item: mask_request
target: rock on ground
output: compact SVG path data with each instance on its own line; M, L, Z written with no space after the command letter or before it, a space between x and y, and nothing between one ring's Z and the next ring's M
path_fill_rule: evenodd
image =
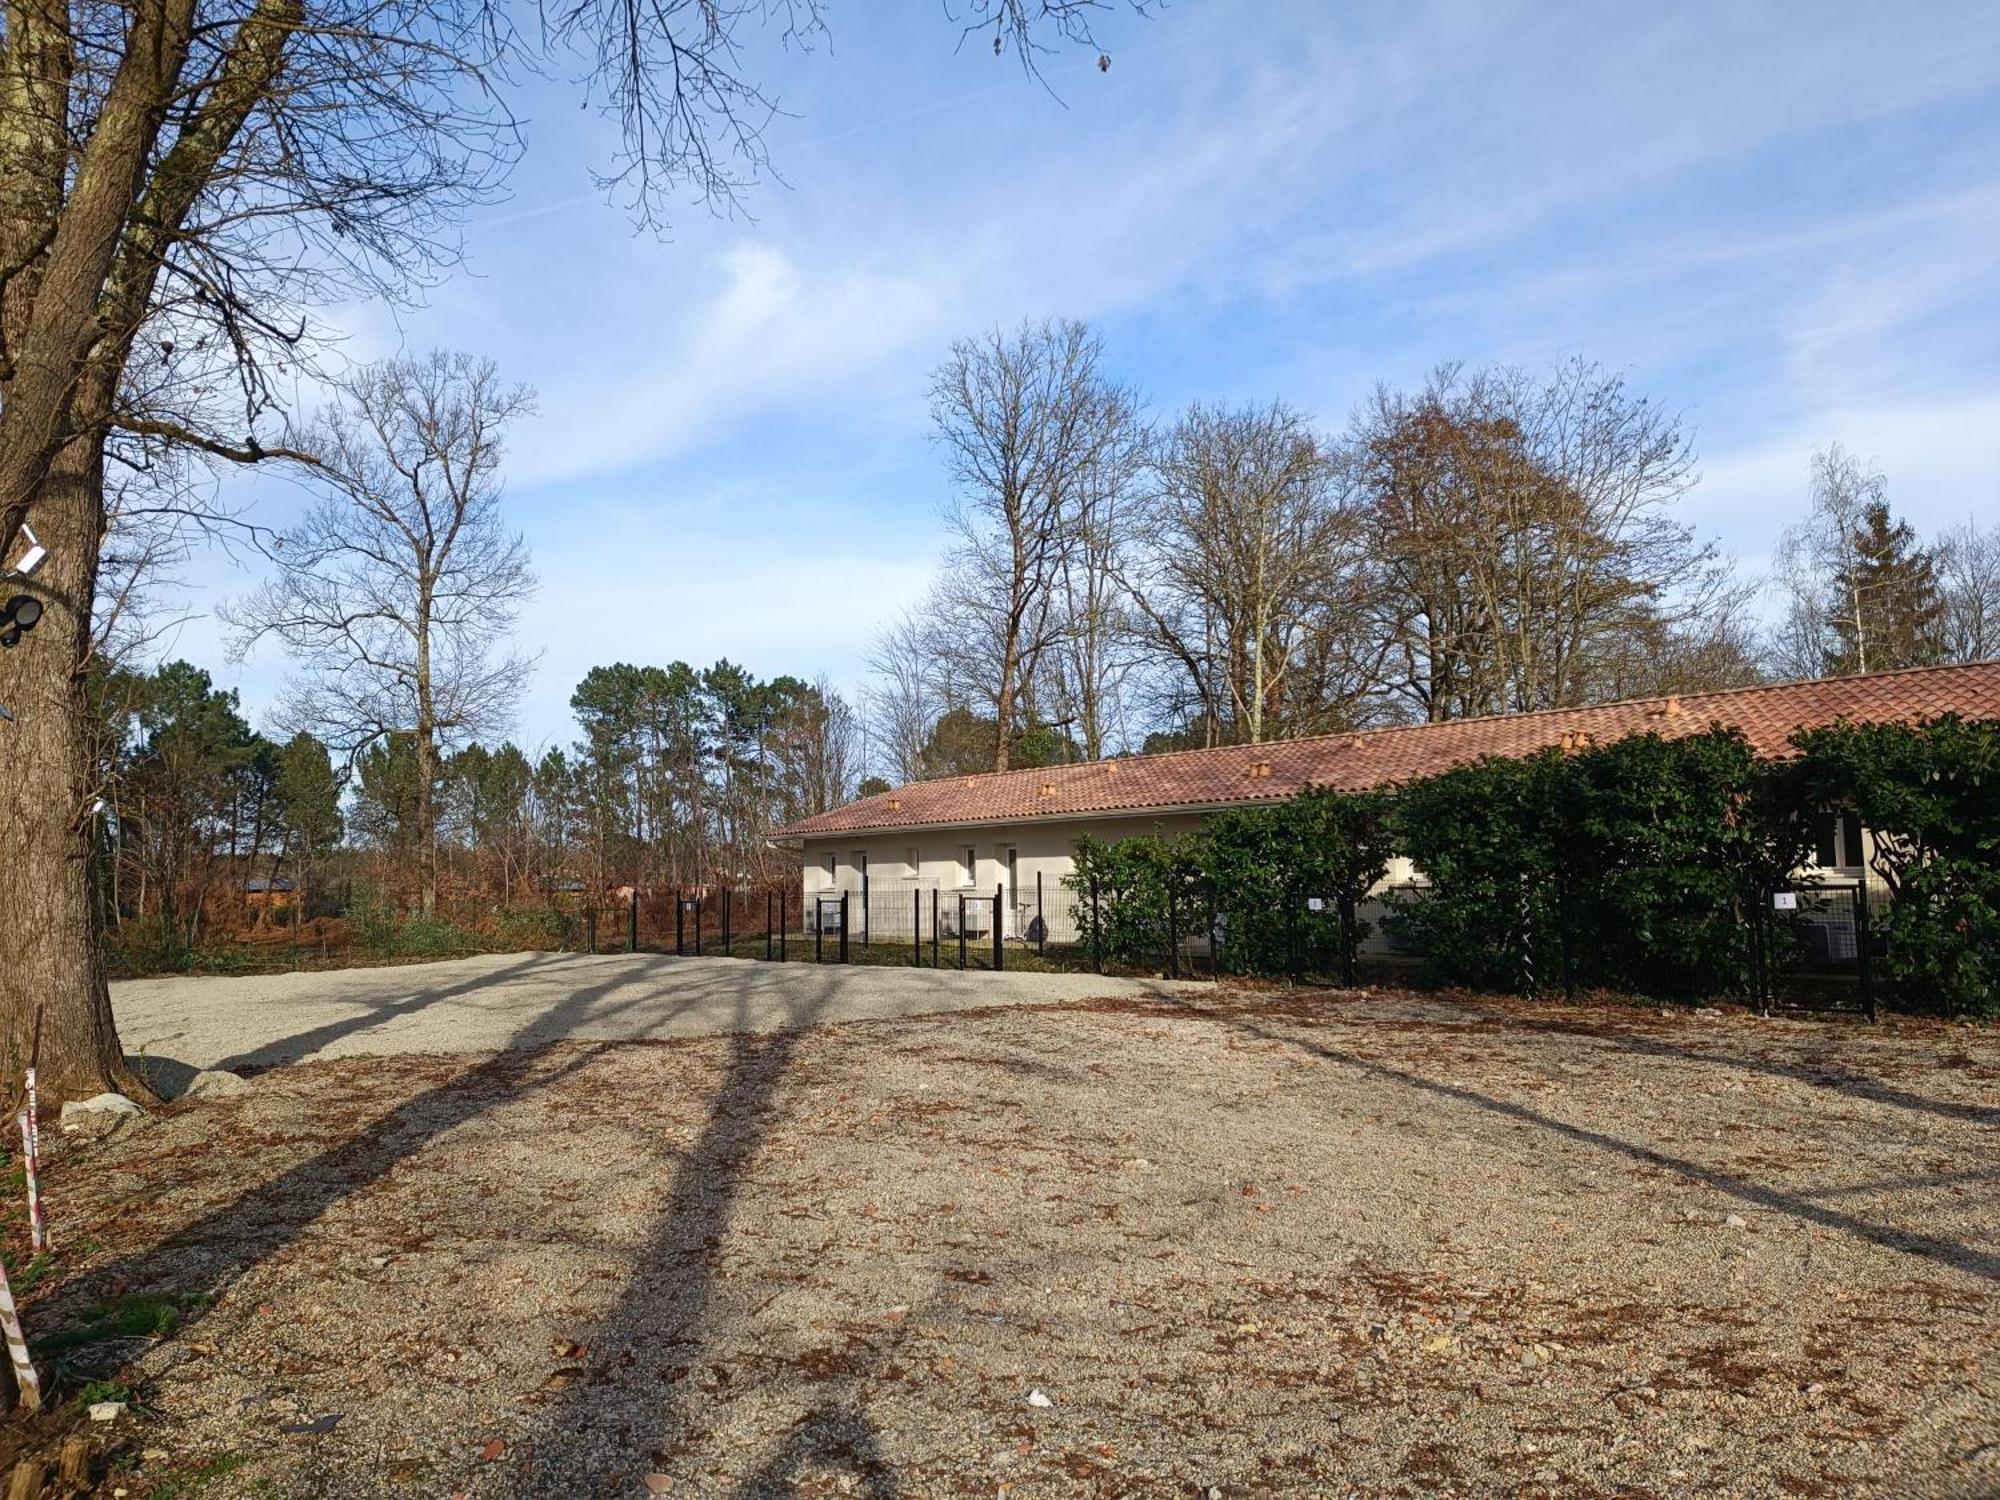
M211 1069L197 1073L185 1090L184 1098L224 1098L242 1095L250 1091L252 1084L238 1074L220 1069Z

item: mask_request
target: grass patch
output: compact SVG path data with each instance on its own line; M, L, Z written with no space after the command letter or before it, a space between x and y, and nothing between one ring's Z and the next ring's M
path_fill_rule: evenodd
M207 1460L193 1467L168 1475L151 1493L155 1500L167 1500L172 1497L192 1495L214 1482L234 1474L251 1462L248 1455L230 1452Z
M17 1298L24 1297L55 1272L56 1262L51 1252L44 1250L35 1253L25 1266L18 1265L16 1255L11 1251L0 1251L0 1263L5 1265L8 1282Z
M165 1294L129 1294L87 1309L75 1323L40 1338L34 1345L37 1354L55 1356L107 1340L167 1337L179 1329L187 1312L201 1305L207 1299L197 1295Z

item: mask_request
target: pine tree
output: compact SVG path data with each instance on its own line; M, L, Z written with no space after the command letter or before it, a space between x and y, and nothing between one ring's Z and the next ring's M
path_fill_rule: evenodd
M1834 575L1839 606L1828 621L1834 639L1828 666L1835 675L1933 665L1944 659L1943 621L1944 605L1933 555L1917 545L1914 531L1907 521L1893 519L1886 501L1877 499L1867 504L1853 527L1845 565Z

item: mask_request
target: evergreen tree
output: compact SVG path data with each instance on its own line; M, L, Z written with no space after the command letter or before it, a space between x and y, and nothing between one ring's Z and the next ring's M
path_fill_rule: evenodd
M320 869L339 843L344 830L340 803L342 787L326 745L308 732L300 731L276 752L276 809L284 850L294 872L294 911L301 914L317 884Z
M1943 621L1944 603L1932 554L1919 546L1909 522L1893 519L1886 501L1877 499L1864 506L1852 533L1845 564L1835 573L1836 596L1849 605L1833 613L1829 621L1834 643L1827 667L1835 675L1934 665L1944 659Z

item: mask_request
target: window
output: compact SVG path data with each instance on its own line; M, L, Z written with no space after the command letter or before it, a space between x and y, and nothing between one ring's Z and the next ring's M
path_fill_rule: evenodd
M1818 867L1826 869L1859 868L1863 863L1861 830L1858 814L1851 812L1822 814L1815 822L1816 845L1815 862Z
M825 857L825 869L830 884L837 882L837 853L829 852Z
M905 855L905 862L907 870L906 878L913 881L920 878L921 870L919 846L906 846Z
M961 846L960 854L961 876L960 883L966 887L975 884L976 859L976 847L972 845Z

